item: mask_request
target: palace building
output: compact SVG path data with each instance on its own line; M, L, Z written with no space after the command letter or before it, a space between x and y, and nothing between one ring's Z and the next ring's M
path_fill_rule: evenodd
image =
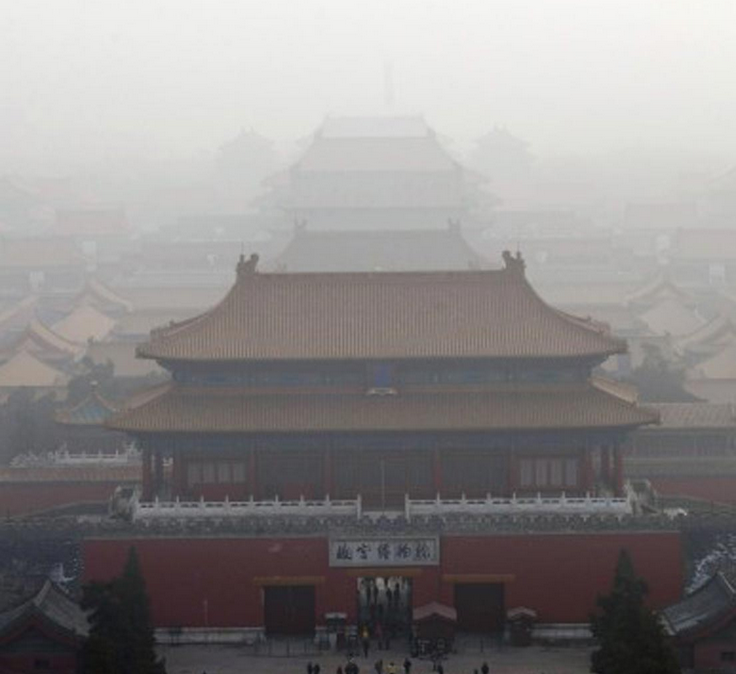
M505 253L503 269L478 271L354 273L260 273L255 255L240 261L234 286L220 303L200 316L155 330L137 353L171 372L171 381L136 398L107 424L134 437L143 451L143 487L128 529L84 541L87 577L105 577L121 567L130 544L137 547L152 599L154 619L160 628L318 633L330 614L341 614L349 624L375 621L375 592L403 615L433 601L454 607L461 630L499 630L507 610L523 605L535 611L543 623L586 622L597 594L608 590L620 548L627 548L650 585L652 602L659 606L679 599L682 580L680 534L671 526L638 514L635 499L623 484L622 449L629 431L657 421L657 413L637 405L635 391L592 374L605 359L627 349L604 325L560 312L543 302L526 280L522 256Z

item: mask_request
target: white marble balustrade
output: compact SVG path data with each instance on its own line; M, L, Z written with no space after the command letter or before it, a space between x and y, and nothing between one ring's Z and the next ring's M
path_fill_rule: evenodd
M415 516L538 514L570 516L607 515L622 516L635 513L635 496L631 492L625 497L571 497L564 494L554 497L547 496L499 497L446 499L439 497L425 500L405 498L403 514L408 521ZM359 520L364 513L361 497L351 500L308 500L303 498L291 501L272 500L264 501L249 500L245 501L167 501L139 502L136 496L130 503L129 510L134 520L146 520L166 518L230 518L234 517L291 515L298 516L352 516ZM372 514L389 514L383 510Z

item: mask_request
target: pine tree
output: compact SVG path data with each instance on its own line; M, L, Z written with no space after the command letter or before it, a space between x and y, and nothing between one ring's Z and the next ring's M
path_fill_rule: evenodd
M646 607L644 600L647 593L646 583L636 576L631 559L623 549L619 557L611 593L598 599L599 613L591 619L591 628L599 647L591 655L591 671L600 674L678 674L680 670L677 658L666 637L656 614Z
M90 634L82 650L80 674L166 674L164 664L156 658L154 633L150 617L149 602L135 549L131 548L122 575L107 583L91 583L84 588L82 607L91 611L90 618L91 625Z

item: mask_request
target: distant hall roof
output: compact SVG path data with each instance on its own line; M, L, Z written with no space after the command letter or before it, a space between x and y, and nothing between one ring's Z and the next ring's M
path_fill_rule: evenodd
M300 228L295 231L293 239L275 261L277 266L289 272L384 271L429 271L478 269L487 266L487 262L469 246L460 232L450 228L407 231L384 230L374 231L316 231Z
M317 137L294 167L299 172L387 172L391 173L408 172L454 172L460 169L459 165L432 134L421 137L343 137L333 138Z
M524 277L522 260L510 260L506 269L489 271L378 273L260 273L242 261L235 285L220 304L200 316L153 331L149 342L138 347L139 356L164 360L205 361L342 360L426 358L550 358L601 357L626 351L625 341L614 338L604 326L554 310L540 299Z
M42 362L29 353L21 351L0 366L0 388L16 388L20 387L39 388L47 388L65 385L68 381L69 377L63 373Z
M383 138L422 137L427 135L430 131L424 119L420 115L385 116L345 116L329 117L324 121L319 133L325 138Z

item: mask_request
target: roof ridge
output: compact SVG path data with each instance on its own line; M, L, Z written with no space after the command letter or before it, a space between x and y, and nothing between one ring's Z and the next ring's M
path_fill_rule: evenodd
M40 608L41 605L45 600L50 590L52 585L52 580L46 578L43 585L36 595L33 597L32 601L33 605Z
M504 252L505 268L494 269L388 272L257 272L257 255L240 259L235 283L221 301L202 314L152 331L149 341L137 347L139 357L180 360L227 360L344 359L432 357L595 357L626 352L626 342L613 336L605 326L559 311L545 302L526 279L522 256ZM402 354L402 343L412 347Z

